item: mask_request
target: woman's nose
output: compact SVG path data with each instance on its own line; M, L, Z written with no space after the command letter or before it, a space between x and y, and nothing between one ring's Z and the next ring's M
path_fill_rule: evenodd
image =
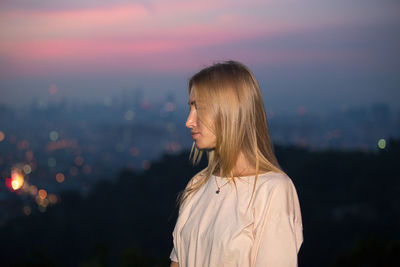
M193 111L190 111L190 112L187 119L185 124L187 128L193 129L196 125L196 120L195 115Z

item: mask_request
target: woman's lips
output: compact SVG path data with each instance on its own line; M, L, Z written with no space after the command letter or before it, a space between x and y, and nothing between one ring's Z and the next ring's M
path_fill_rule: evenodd
M192 132L191 135L192 133L192 137L193 139L201 133L198 132Z

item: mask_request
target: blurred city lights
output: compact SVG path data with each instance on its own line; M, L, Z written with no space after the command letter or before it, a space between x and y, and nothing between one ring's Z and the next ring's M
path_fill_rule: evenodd
M32 196L36 196L37 192L38 194L38 190L37 186L33 185L29 186L29 191Z
M91 166L90 166L86 164L85 164L82 169L83 173L88 174L90 174L92 170Z
M175 104L171 102L167 102L166 104L165 102L164 109L165 111L170 112L174 111L176 107L176 106Z
M27 181L26 180L21 188L22 189L24 193L29 193L29 185Z
M24 178L22 174L17 171L13 171L12 174L11 178L12 180L12 184L11 184L13 189L16 190L17 190L22 187L22 186L24 182Z
M149 170L151 166L151 165L150 161L146 160L143 160L142 163L142 168L145 170Z
M27 164L23 166L23 170L25 174L30 174L32 171L32 169L30 165L28 164Z
M67 148L72 148L77 149L78 147L77 141L73 139L72 140L68 140L62 139L64 140L55 141L51 142L48 144L46 149L49 151L52 151Z
M29 145L29 142L27 140L23 140L19 142L18 142L17 146L19 150L23 150L28 149Z
M71 167L69 171L72 176L74 176L78 175L79 171L77 167L73 166L74 167Z
M56 181L59 183L63 183L65 179L65 177L63 173L57 173L56 176Z
M133 156L134 157L139 155L139 149L138 148L133 146L133 147L130 148L130 152L131 156Z
M51 167L55 167L56 165L56 159L51 157L51 158L48 159L48 166Z
M25 152L25 156L28 161L32 161L34 158L34 156L33 151L29 150Z
M171 152L173 153L178 152L182 149L181 145L177 142L168 142L166 145L166 151Z
M56 131L52 131L49 133L49 137L51 141L57 141L57 140L59 136L58 132Z
M48 199L50 203L51 204L53 205L57 203L58 201L58 200L57 196L53 194L49 194Z
M5 139L5 135L4 132L0 131L0 142L1 142Z
M31 208L28 206L24 206L23 209L23 213L28 216L31 214Z
M385 149L386 147L386 140L384 139L379 139L378 142L378 147L381 149Z
M129 121L133 119L134 117L134 112L130 110L127 110L125 113L124 118L125 116L125 119Z
M17 190L21 187L23 183L19 180L12 180L11 184L13 189L13 190Z
M77 166L81 166L84 162L84 158L80 156L76 156L78 157L75 157L74 161Z
M38 193L39 198L43 200L47 197L47 191L44 189L40 189Z
M8 190L12 190L11 182L11 178L7 178L5 179L5 183L7 187L8 188L10 189Z

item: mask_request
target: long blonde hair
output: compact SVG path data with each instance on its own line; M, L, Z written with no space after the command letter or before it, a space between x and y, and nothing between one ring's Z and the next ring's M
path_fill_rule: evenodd
M256 173L252 197L255 189L258 173L267 171L283 172L280 167L274 154L269 135L267 120L262 97L259 85L253 73L243 64L233 61L217 63L202 70L194 75L189 82L189 95L193 91L196 101L197 114L201 122L212 121L213 125L206 125L216 136L216 144L215 149L206 151L208 158L208 166L191 179L180 197L180 206L192 194L208 181L212 174L218 171L222 176L234 179L233 170L237 161L239 153L242 152L249 163L255 169ZM198 149L193 142L190 157L194 164L200 161L204 151Z

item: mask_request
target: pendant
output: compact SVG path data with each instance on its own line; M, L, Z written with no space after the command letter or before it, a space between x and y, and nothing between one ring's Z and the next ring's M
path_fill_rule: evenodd
M218 188L218 191L217 189L216 194L219 194L220 192L220 188Z

